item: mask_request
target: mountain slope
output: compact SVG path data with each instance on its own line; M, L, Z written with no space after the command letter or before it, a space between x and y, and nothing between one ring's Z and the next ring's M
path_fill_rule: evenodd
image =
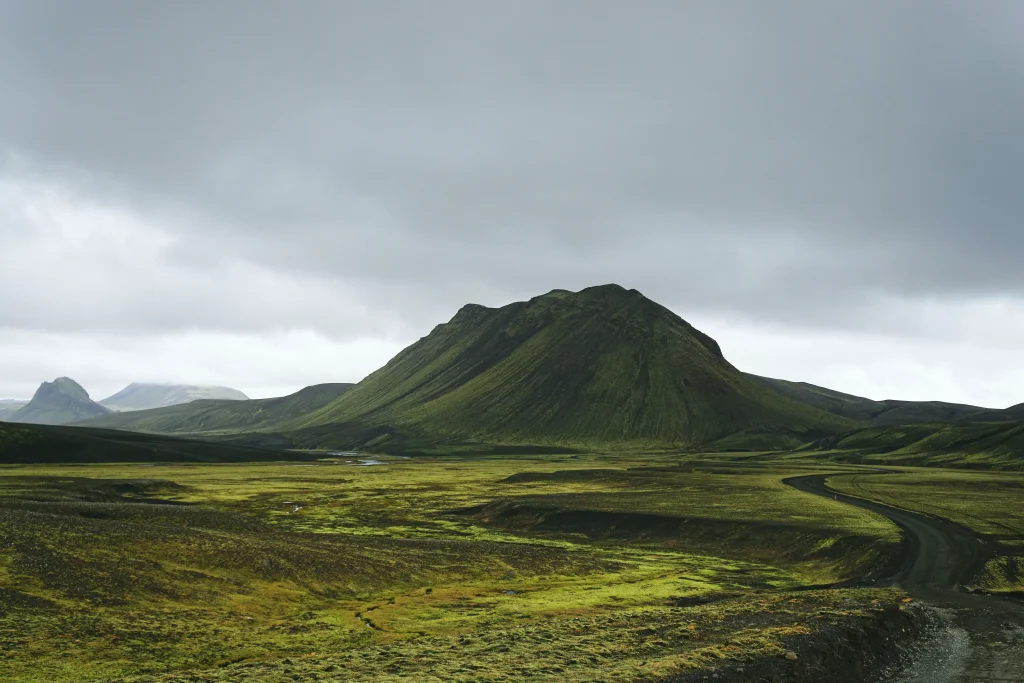
M835 452L838 460L875 464L916 465L1010 469L1024 469L1024 422L1018 421L998 422L963 422L954 424L922 423L903 425L873 426L826 438L813 445L812 450Z
M1001 421L1013 419L1012 409L1005 411L988 409L976 406L933 401L874 400L843 393L807 383L748 375L793 399L828 412L873 425L892 425L918 423L951 423L969 420L978 421Z
M1002 411L1009 419L1024 421L1024 402L1010 407Z
M340 433L357 426L393 429L435 442L474 441L500 443L584 444L633 442L653 444L698 445L738 432L790 430L797 433L828 433L853 423L794 401L742 374L725 360L717 343L668 310L633 291L609 284L575 293L560 290L495 310L477 305L465 305L449 323L439 326L336 401L317 412L286 426L296 430L312 430L329 442L330 425L337 425Z
M1024 404L1018 404L1005 409L988 409L971 415L963 421L969 422L996 422L1019 421L1024 421Z
M169 434L205 434L269 430L282 423L293 420L323 407L346 392L353 384L335 383L310 386L286 397L248 400L199 400L169 407L112 414L82 422L83 425L142 432Z
M132 383L119 392L98 402L111 410L121 412L157 408L178 405L202 399L227 400L249 400L244 393L228 387L160 384L150 383Z
M0 421L10 420L14 413L15 413L27 404L29 401L12 399L0 399Z
M865 398L833 390L804 382L796 382L754 375L748 373L747 376L756 381L760 382L793 399L822 410L838 415L842 415L859 420L863 419L873 411L879 408L878 402Z
M104 415L110 412L108 409L92 401L84 388L69 378L62 377L50 382L43 382L29 403L10 416L10 421L15 422L54 425L66 424L93 417Z

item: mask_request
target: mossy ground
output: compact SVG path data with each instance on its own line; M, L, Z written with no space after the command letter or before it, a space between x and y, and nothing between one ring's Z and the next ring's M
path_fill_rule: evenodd
M382 465L360 466L343 460L268 464L12 466L0 470L0 679L29 681L314 680L652 680L733 658L780 653L782 639L870 613L900 598L895 591L869 589L803 590L848 578L872 563L898 542L898 532L885 520L857 509L801 494L779 483L799 467L764 468L683 462L677 457L564 456L388 459ZM533 514L510 521L479 513L505 504ZM583 515L585 525L563 525L550 513Z

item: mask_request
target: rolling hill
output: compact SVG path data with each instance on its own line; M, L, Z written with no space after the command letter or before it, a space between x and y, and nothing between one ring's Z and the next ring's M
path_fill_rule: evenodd
M834 453L833 460L873 464L1011 469L1024 469L1024 422L1018 421L1001 422L964 422L951 424L923 423L867 427L823 439L809 449Z
M84 388L70 378L62 377L50 382L43 382L29 403L25 405L8 417L11 422L52 425L66 424L110 413L108 409L91 400Z
M976 406L935 401L874 400L843 393L804 382L795 382L752 375L748 375L793 399L827 412L877 426L919 423L951 423L965 421L1004 421L1024 418L1024 410L1020 406L1003 410L989 409Z
M852 427L855 423L787 397L738 371L725 359L717 343L672 312L634 291L610 284L574 292L560 290L496 309L470 304L335 401L282 427L299 441L341 447L368 435L409 438L431 443L612 444L698 446L730 436L738 444L746 434L754 441L791 442Z
M87 426L152 433L188 435L221 434L254 431L267 431L321 408L342 395L354 385L344 383L312 385L286 397L249 400L198 400L169 407L110 414L80 423Z
M248 400L247 396L238 390L227 387L141 383L132 383L117 393L98 402L114 412L123 412L173 406L203 399L226 400Z

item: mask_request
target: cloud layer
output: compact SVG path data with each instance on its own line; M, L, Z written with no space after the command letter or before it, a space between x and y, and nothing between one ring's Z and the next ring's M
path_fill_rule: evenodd
M422 335L468 300L496 305L550 290L615 281L641 290L694 322L706 321L738 364L763 373L855 384L868 394L1006 402L1021 368L974 363L1019 343L1024 291L1023 193L1017 187L1024 172L1024 9L1018 3L902 2L665 2L371 3L238 1L203 5L8 0L0 3L0 189L0 339L53 334L88 345L111 333L150 344L194 334L261 340L308 332L337 346L374 343L387 350ZM835 369L865 367L884 355L895 369L930 356L942 348L928 373L878 372L857 383ZM282 389L299 383L271 377L256 363L221 376L224 383ZM796 365L781 360L811 337L821 341ZM8 381L13 364L0 361L0 395L23 385ZM142 379L112 367L104 382ZM189 349L197 362L220 351Z

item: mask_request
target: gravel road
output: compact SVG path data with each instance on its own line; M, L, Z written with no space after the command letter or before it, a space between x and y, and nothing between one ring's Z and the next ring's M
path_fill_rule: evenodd
M898 509L880 503L838 493L828 488L824 474L787 479L785 483L807 493L826 497L878 513L890 519L902 529L907 540L905 561L898 571L878 582L900 585L909 594L934 609L942 626L937 628L919 656L901 672L887 679L886 683L977 683L989 681L1024 682L1024 604L1015 600L967 592L964 587L992 555L992 549L984 538L967 528L947 520Z

